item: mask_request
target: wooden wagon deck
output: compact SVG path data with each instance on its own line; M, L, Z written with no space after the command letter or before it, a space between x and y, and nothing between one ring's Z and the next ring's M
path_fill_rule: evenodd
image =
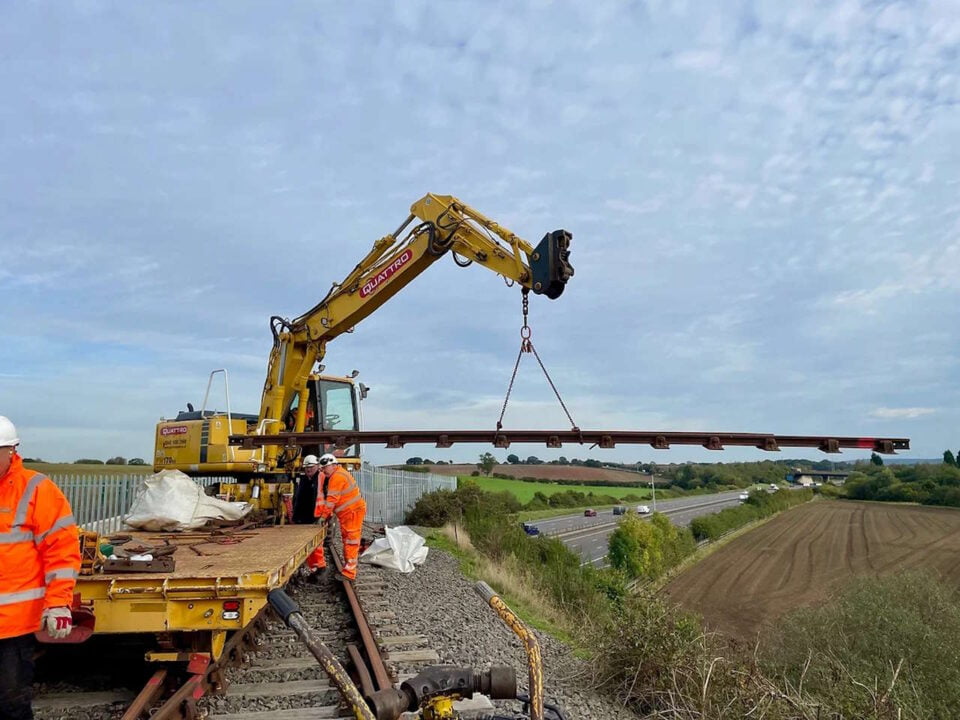
M288 525L281 527L258 528L233 534L213 535L207 532L175 533L123 532L133 538L126 545L138 544L146 546L176 545L177 549L173 556L176 565L172 572L130 573L100 573L94 576L82 577L81 582L91 580L151 580L228 577L234 578L253 575L269 575L280 571L308 546L312 550L322 537L323 527L315 525Z
M216 637L247 626L266 605L269 591L284 586L324 537L324 527L315 525L292 525L254 529L222 535L203 533L124 533L132 536L126 547L135 544L154 547L168 543L176 545L174 569L168 572L103 572L79 578L76 587L82 604L93 610L96 620L95 633L168 633L174 631L212 631Z

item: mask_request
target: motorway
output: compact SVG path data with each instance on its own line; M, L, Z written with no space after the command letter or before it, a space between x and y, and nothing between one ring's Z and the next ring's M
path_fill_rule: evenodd
M591 564L597 567L605 566L609 537L623 516L613 515L612 508L597 511L596 517L585 517L582 513L555 517L530 522L538 527L541 534L556 537L581 556L583 565ZM738 505L741 490L658 501L655 510L666 515L678 526L687 526L695 517ZM653 509L653 502L647 499L640 502ZM634 509L637 503L626 505L627 509Z

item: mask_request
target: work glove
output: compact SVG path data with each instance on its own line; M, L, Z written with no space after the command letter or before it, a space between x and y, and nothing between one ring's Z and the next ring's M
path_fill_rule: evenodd
M70 633L73 627L71 610L67 607L52 607L44 610L42 614L42 623L51 637L57 639L62 639L67 637Z

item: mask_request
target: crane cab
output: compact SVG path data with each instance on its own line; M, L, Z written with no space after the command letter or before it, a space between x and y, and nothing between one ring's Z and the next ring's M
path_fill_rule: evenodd
M156 428L154 462L154 470L175 469L192 476L229 475L241 481L248 481L258 477L287 475L288 467L298 465L300 454L295 457L289 456L283 450L275 462L268 462L264 448L246 449L229 445L229 435L261 434L294 431L302 397L305 403L304 430L360 430L360 395L352 377L342 377L312 374L307 379L306 392L296 395L281 420L261 420L254 414L234 413L231 406L227 371L222 369L211 372L203 404L198 412L190 404L174 418L160 420ZM300 452L304 455L331 452L341 458L341 463L350 468L360 465L360 445L344 448L318 445L303 447ZM207 409L211 386L216 376L223 373L226 395L226 410Z
M360 413L360 396L352 378L316 375L311 375L307 384L308 391L307 404L303 430L308 431L357 431L361 430ZM331 453L340 458L340 463L348 466L360 464L360 445L347 448L336 448L332 445L302 445L302 455ZM296 395L284 416L284 426L282 432L293 432L296 428L296 415L299 409L301 395Z

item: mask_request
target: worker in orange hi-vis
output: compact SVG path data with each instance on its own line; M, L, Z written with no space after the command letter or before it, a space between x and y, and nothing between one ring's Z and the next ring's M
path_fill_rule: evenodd
M327 453L318 458L322 475L320 491L317 496L315 515L325 521L335 514L339 522L344 551L343 577L352 581L356 578L363 520L366 512L366 506L355 479L347 470L340 466L338 460L334 455ZM326 567L321 548L318 568Z
M0 416L0 717L4 720L29 720L33 718L31 704L32 696L34 633L42 629L52 638L65 639L72 631L72 606L74 588L81 564L77 527L68 502L57 486L45 475L25 468L16 450L19 443L16 428L8 418Z

